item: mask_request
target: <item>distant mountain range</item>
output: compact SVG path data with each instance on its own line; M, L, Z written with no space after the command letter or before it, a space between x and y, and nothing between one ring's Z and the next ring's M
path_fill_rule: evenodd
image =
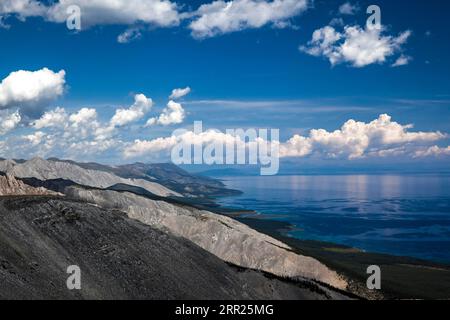
M67 160L34 158L28 161L6 160L0 161L0 235L0 261L4 268L0 268L0 282L8 284L0 287L0 297L21 297L26 298L53 297L49 283L58 283L65 274L59 267L65 263L84 263L84 270L89 270L88 285L97 290L76 294L54 291L62 297L95 298L204 298L208 296L227 299L232 298L268 299L275 298L346 298L342 294L327 287L346 289L347 280L315 259L294 253L289 246L267 235L260 233L229 217L217 213L203 199L238 192L226 189L220 181L191 174L171 164L135 164L119 166L107 166L95 163L79 163ZM240 273L219 260L246 269L245 273ZM106 290L112 278L118 278L116 289ZM167 293L153 287L159 282L167 284ZM103 276L99 273L107 265L113 268ZM26 264L35 266L36 274L27 269ZM170 285L170 279L178 279L180 285ZM292 279L287 282L278 282L277 277ZM275 278L269 279L261 272L273 274ZM125 284L129 285L124 292L117 289ZM138 294L139 283L146 288ZM21 255L15 255L13 250L20 250ZM201 273L193 276L193 269ZM62 273L52 274L51 269Z
M49 161L60 162L64 162L76 165L86 169L101 171L114 174L120 177L128 179L142 179L152 182L156 182L165 187L183 195L183 196L204 197L226 196L240 194L240 191L227 189L222 182L214 179L199 175L192 174L170 163L150 164L138 163L115 166L109 166L96 163L79 163L68 160L62 160L55 158L50 158Z

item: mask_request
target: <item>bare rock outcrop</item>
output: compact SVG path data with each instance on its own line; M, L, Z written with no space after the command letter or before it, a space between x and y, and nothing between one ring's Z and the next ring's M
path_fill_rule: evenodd
M165 187L157 183L141 179L126 179L105 171L85 169L75 164L65 162L45 160L41 158L34 158L23 163L17 163L11 160L0 161L0 171L7 173L18 178L35 178L41 180L62 179L69 180L82 185L99 188L107 188L117 184L125 184L142 188L156 195L164 197L171 196L181 196L180 194Z
M35 188L26 184L21 181L16 179L15 177L10 174L6 174L6 176L0 176L0 196L23 195L60 195L57 193L46 189L41 187Z

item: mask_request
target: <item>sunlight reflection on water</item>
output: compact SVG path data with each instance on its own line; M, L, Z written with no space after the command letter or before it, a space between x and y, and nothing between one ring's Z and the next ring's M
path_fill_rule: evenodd
M410 256L432 260L450 262L450 177L435 175L359 175L336 176L320 176L228 177L223 179L228 187L245 191L242 196L220 199L223 205L245 209L253 209L272 219L290 222L297 227L289 236L305 239L328 241L347 245L370 251Z

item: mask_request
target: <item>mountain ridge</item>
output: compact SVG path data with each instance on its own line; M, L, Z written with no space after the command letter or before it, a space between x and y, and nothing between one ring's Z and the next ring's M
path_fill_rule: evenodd
M34 187L43 187L52 191L62 193L68 198L96 205L103 208L120 210L131 218L175 236L181 237L194 243L222 260L244 268L259 270L283 277L298 279L308 279L340 289L344 289L348 286L346 280L322 263L313 258L294 253L289 246L267 235L260 233L229 217L195 207L188 203L183 202L183 197L176 199L165 197L149 191L138 184L136 179L127 179L119 177L107 172L84 168L72 163L35 158L18 164L13 161L0 161L0 171L5 171L10 175L17 175L17 179ZM99 164L90 164L89 167L96 166L104 166Z
M143 179L153 182L157 182L171 190L175 191L186 197L209 197L239 195L241 192L237 190L233 190L226 188L224 184L219 180L204 176L190 173L171 163L153 163L149 164L138 162L131 164L126 164L110 166L100 164L92 162L84 163L74 162L76 161L53 158L49 158L50 161L65 162L74 164L86 169L98 170L111 173L123 178L130 179Z
M27 184L21 181L16 179L13 175L9 174L4 175L0 173L0 196L17 195L63 195L61 194L47 189L43 187L34 187Z
M19 178L36 178L40 180L58 179L60 178L73 181L73 182L92 187L106 188L115 184L122 183L144 188L150 192L160 196L181 196L180 194L165 187L155 182L152 182L141 179L127 179L119 177L111 173L89 169L85 169L76 164L72 163L45 160L41 158L37 157L22 163L17 163L11 160L0 161L0 171L4 172Z

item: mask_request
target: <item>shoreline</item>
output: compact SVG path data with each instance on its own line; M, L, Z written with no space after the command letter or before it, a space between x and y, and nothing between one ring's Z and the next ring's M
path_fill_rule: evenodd
M290 224L269 220L250 218L234 218L260 232L270 236L289 245L296 253L313 257L331 268L346 277L350 284L349 288L350 292L359 296L370 299L450 299L450 266L430 262L408 257L402 257L378 253L366 252L350 247L332 243L312 240L301 240L284 235L283 231ZM369 291L366 287L367 274L366 270L369 265L379 265L382 271L382 288L380 292Z
M256 231L263 233L287 244L297 253L315 258L345 277L349 283L349 293L368 299L450 299L450 265L411 257L401 256L365 251L347 246L323 241L311 240L301 240L289 236L285 233L295 227L292 223L263 218L254 210L235 210L216 203L216 207L210 209L214 212L227 216L245 224ZM366 283L368 276L367 267L371 265L379 265L382 271L382 289L378 291L367 290Z

